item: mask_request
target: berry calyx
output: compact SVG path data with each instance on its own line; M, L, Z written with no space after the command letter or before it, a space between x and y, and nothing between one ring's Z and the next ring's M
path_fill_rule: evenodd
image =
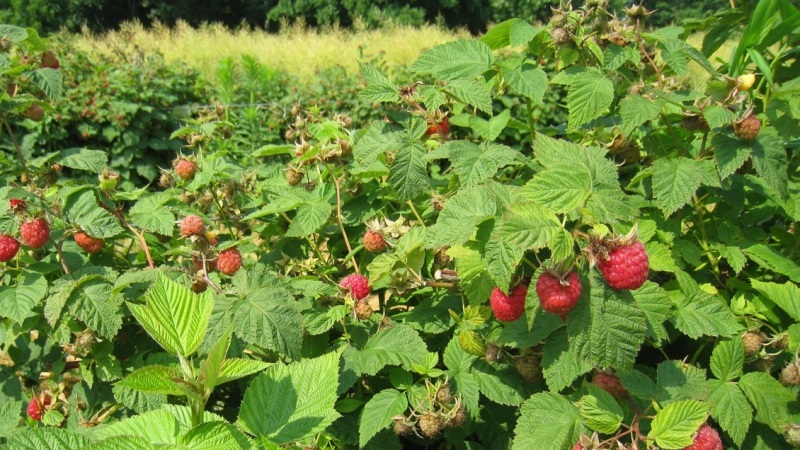
M694 435L693 444L683 449L686 450L722 450L723 448L721 438L718 432L713 428L706 424L703 424Z
M84 232L81 231L74 234L74 239L78 246L89 253L93 254L99 252L103 248L104 242L102 239L90 236Z
M608 251L606 255L598 255L597 264L603 277L609 286L617 290L635 290L642 286L647 279L649 271L649 258L643 245L639 240L632 243L620 245Z
M536 292L543 310L561 316L564 320L567 314L575 307L581 295L582 289L580 278L577 272L571 271L569 274L562 278L549 272L542 273L538 278L536 284Z
M751 141L755 139L759 133L761 128L761 121L756 117L752 115L749 115L740 121L734 123L733 127L735 135L742 140Z
M628 396L628 393L621 383L618 377L616 375L600 372L593 377L592 383L596 386L606 391L614 397L620 398L624 398Z
M364 247L367 251L371 253L375 253L380 252L384 250L386 246L386 242L383 237L381 233L370 230L367 230L363 238L363 243Z
M197 169L197 164L193 161L185 158L181 158L175 165L175 170L177 175L182 179L186 181L189 181L193 179L196 173Z
M7 262L15 257L20 247L20 243L13 237L8 235L0 234L0 262Z
M9 206L10 210L16 213L20 213L25 211L27 206L25 201L20 199L10 199L9 202Z
M29 402L26 411L29 417L34 420L40 421L43 415L43 411L45 407L50 405L51 401L50 397L43 394L41 399L36 397L32 398Z
M352 297L356 300L360 300L368 296L370 292L370 286L367 277L359 274L351 274L342 279L340 283L341 288L349 290Z
M528 288L524 285L519 285L508 295L504 294L497 286L492 292L490 298L490 304L495 316L498 320L510 322L518 319L525 313L525 302Z
M181 221L180 226L180 232L181 236L185 237L192 236L200 236L204 234L205 230L205 226L202 219L196 215L188 215Z
M355 304L355 314L358 319L363 320L367 320L372 316L373 312L372 308L367 301L363 300L358 300Z
M235 248L231 248L220 252L220 253L217 259L216 264L217 269L223 274L231 276L235 274L242 266L242 258L240 252Z
M744 351L746 356L753 356L760 352L765 339L765 335L757 330L746 331L742 336L742 340L744 347Z
M20 227L20 236L23 243L28 246L35 249L39 248L45 245L49 239L50 235L50 226L44 218L40 218L32 221L22 223Z

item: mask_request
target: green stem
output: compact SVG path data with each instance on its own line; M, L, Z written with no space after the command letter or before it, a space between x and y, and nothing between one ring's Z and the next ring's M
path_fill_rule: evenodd
M3 120L6 129L12 142L25 174L29 179L31 179L27 164L20 147L17 142L7 120Z
M693 198L696 212L698 216L698 220L697 222L701 237L699 241L700 246L708 258L718 282L720 278L719 262L717 258L715 257L708 244L708 239L705 224L704 209L702 204L695 194Z
M417 211L413 203L409 200L407 203L411 209L413 213L416 218L420 223L422 227L425 227L425 224L419 213Z

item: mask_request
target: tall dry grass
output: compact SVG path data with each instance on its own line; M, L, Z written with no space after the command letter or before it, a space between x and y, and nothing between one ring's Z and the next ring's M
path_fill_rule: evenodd
M341 65L350 70L356 71L360 56L373 56L383 52L385 61L390 65L406 65L414 61L424 49L463 37L467 37L467 32L456 32L433 26L420 27L398 26L375 30L349 31L335 28L321 31L305 27L302 23L286 27L276 35L257 30L245 29L231 30L219 25L206 25L195 29L181 22L172 28L157 24L147 29L139 23L127 23L120 30L102 35L82 34L75 37L74 45L84 50L109 51L129 42L145 53L160 52L168 62L177 61L188 63L213 81L219 62L228 57L236 59L245 54L253 55L267 67L285 71L306 80L314 78L315 69Z

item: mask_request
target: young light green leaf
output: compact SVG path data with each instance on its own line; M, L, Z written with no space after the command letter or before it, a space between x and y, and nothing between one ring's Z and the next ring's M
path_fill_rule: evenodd
M182 380L181 372L175 368L157 365L153 365L144 367L134 371L117 384L121 386L147 393L180 396L186 395L184 389L179 388L177 384L174 380Z
M796 321L800 322L800 303L796 300L800 298L800 288L795 284L789 281L782 284L761 281L754 278L751 281L751 285L764 296L783 310Z
M711 379L709 383L710 394L709 401L711 405L711 415L725 432L729 435L736 445L740 446L744 440L753 417L752 407L743 393L736 383L727 382Z
M472 40L463 39L439 45L426 51L412 64L411 69L417 72L430 73L446 80L465 79L476 78L488 70L494 61L491 48L483 42Z
M254 447L246 435L229 423L221 421L211 421L199 425L189 430L180 440L181 444L192 450L248 450Z
M219 375L217 381L217 385L219 385L245 377L264 370L270 366L270 364L265 362L251 359L239 358L228 358L223 361L219 371Z
M363 98L371 102L379 103L386 102L395 102L399 101L398 88L377 68L373 66L360 63L359 66L361 74L367 84L367 86L358 94Z
M567 399L557 394L547 392L535 394L523 404L520 410L521 414L514 431L515 435L512 446L512 450L527 450L541 447L544 442L551 448L568 448L578 441L582 433L586 432L586 428L581 418L579 410Z
M337 397L339 359L342 353L337 351L312 359L305 359L290 365L276 364L253 380L245 393L238 419L241 426L247 431L259 437L264 437L278 444L284 444L300 440L323 430L333 422L339 415L334 408Z
M586 425L591 429L606 434L614 434L619 428L622 422L624 415L623 410L614 398L607 392L593 385L587 385L590 395L583 396L577 404Z
M738 338L721 340L713 350L710 362L710 368L715 377L722 381L732 381L742 376L745 355L742 340Z
M403 415L408 406L408 401L405 393L394 389L385 389L372 397L364 406L359 422L359 446L364 447L378 432L391 424L395 416Z
M656 413L651 425L651 430L648 436L648 440L654 440L660 447L668 449L680 449L687 447L693 443L692 436L706 420L709 414L709 405L703 402L691 400L685 400L671 403Z
M386 365L399 365L408 370L412 370L412 364L424 364L427 353L427 347L418 332L407 326L400 325L382 330L371 337L360 351L362 374L374 375Z
M127 303L132 313L145 329L164 349L173 354L187 356L195 352L200 345L208 327L214 303L210 292L198 295L161 274L145 296L145 305Z

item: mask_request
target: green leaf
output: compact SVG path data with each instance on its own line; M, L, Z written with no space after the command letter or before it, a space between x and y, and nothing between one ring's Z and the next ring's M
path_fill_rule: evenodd
M155 450L155 448L144 438L124 436L125 437L115 437L96 442L80 450Z
M202 383L207 389L212 390L218 385L219 375L220 369L229 349L231 341L231 332L229 328L220 336L208 352L206 358L200 362L200 375Z
M788 281L782 284L761 281L752 277L750 281L753 288L760 292L763 296L773 302L795 320L800 322L800 302L797 301L800 299L800 288L795 284Z
M371 102L377 103L386 102L396 102L400 100L397 87L377 68L371 65L367 65L359 63L360 72L364 80L368 85L360 91L359 96Z
M682 76L686 73L688 66L688 60L683 49L689 46L684 41L677 39L671 39L658 43L661 51L660 54L666 64L673 69L677 75Z
M615 291L606 285L598 273L593 271L589 290L585 283L583 293L576 306L567 317L567 327L570 338L570 351L584 361L602 367L627 368L632 365L645 338L647 329L646 317L634 302L628 291Z
M708 396L708 390L706 380L706 371L681 361L673 360L667 360L659 364L657 368L658 386L658 394L657 399L663 404L684 400L706 400Z
M738 339L728 339L720 341L713 350L710 362L710 368L715 377L723 381L732 381L742 376L745 355L742 340Z
M7 437L16 430L19 424L20 413L22 410L22 402L5 399L5 400L0 401L0 438Z
M576 171L574 164L564 164L537 173L526 185L522 191L525 196L535 201L556 213L567 213L580 206L584 205L591 192L591 180L584 171Z
M724 179L733 174L750 158L751 152L751 148L749 144L744 141L719 133L715 133L711 139L710 144L714 149L714 157L720 177Z
M259 437L266 437L278 444L287 444L313 435L325 429L339 416L334 407L338 385L340 352L333 352L317 358L303 360L290 365L276 364L253 380L245 393L238 419L240 424L247 431Z
M70 430L48 427L40 427L38 428L28 428L21 432L15 433L8 438L5 448L9 450L71 450L82 449L89 445L89 439Z
M497 50L510 45L510 36L512 27L518 23L523 22L521 19L513 18L500 23L493 26L482 36L480 40L489 46L493 50Z
M550 391L558 392L571 385L575 379L593 369L593 365L589 363L581 361L577 356L569 351L569 346L567 333L565 328L559 328L552 333L545 342L543 351L542 362L543 375Z
M538 204L531 202L516 202L509 205L507 211L495 226L490 240L500 240L525 250L542 248L547 245L562 227L557 217L553 212Z
M448 149L451 161L460 180L464 186L474 186L494 177L498 170L512 162L518 153L509 147L496 144L484 144L480 146L466 141L452 141L442 146Z
M488 114L492 114L492 97L491 92L485 84L479 81L473 80L459 80L451 80L444 89L453 97L464 103Z
M516 370L508 366L498 370L482 360L475 360L470 371L474 376L478 384L480 392L490 400L496 403L506 405L518 405L524 401L527 396L524 389L517 376Z
M622 409L615 399L607 392L593 385L587 385L591 395L586 395L581 398L577 405L586 424L590 429L598 431L605 434L612 434L616 433L620 426L624 415Z
M732 125L738 118L734 112L727 108L717 105L711 105L703 110L703 118L707 121L708 125L711 129ZM729 135L722 133L718 133L713 137L724 137L729 139L733 139ZM742 143L744 143L740 139L734 139Z
M361 369L363 374L374 375L387 365L399 365L408 370L412 370L412 364L423 364L428 353L426 344L415 330L406 325L398 325L391 328L382 330L371 337L360 351Z
M581 418L579 410L565 398L557 394L551 393L536 393L520 407L521 415L514 430L513 450L526 450L540 448L544 442L550 448L568 448L574 444L586 430Z
M387 152L394 153L403 143L403 134L401 130L382 121L376 121L368 129L365 135L356 141L353 150L353 173L358 174L367 174L371 176L385 176L388 172L383 154Z
M484 264L493 281L504 290L509 286L516 271L516 268L526 250L510 243L499 240L490 240L486 245L484 256Z
M796 402L797 396L766 372L750 372L741 377L738 386L744 393L753 406L756 412L755 420L764 423L777 432L782 432L792 420L789 414L789 402Z
M219 385L245 377L264 370L270 366L270 364L265 362L251 359L237 358L228 358L223 361L219 371L218 379L216 384Z
M105 338L112 339L122 326L122 314L118 302L120 295L114 293L111 285L102 280L93 280L82 286L80 293L80 300L73 305L73 314Z
M696 160L682 157L672 159L662 158L657 159L653 167L653 193L657 204L667 217L691 200L692 196L702 184L703 178L702 173Z
M786 151L782 139L776 135L768 133L763 129L753 142L752 151L752 156L755 169L758 174L766 184L780 194L781 198L785 198L788 191L788 171L787 173L788 161Z
M108 157L105 151L97 150L91 150L83 148L71 148L63 151L61 156L57 161L65 167L76 169L89 171L95 173L101 173L106 166L108 161Z
M40 274L32 272L26 272L15 287L0 287L0 316L7 317L20 324L29 316L32 311L44 298L47 294L48 290L48 284L46 279Z
M130 208L130 221L144 230L164 235L171 236L174 230L176 218L168 208L162 207L169 201L171 197L163 194L156 194L143 196Z
M652 99L637 95L631 94L624 98L620 102L620 115L622 119L621 131L626 135L631 133L644 123L655 120L659 115L664 105L660 99Z
M191 429L181 438L181 442L187 449L198 450L246 450L254 448L246 435L229 423L220 421L213 421L201 424Z
M306 237L316 232L325 224L329 221L334 207L330 204L326 198L319 197L311 201L304 203L297 209L297 213L285 235L287 237Z
M445 80L466 79L475 78L489 70L494 61L491 48L484 43L476 40L463 39L439 45L425 51L410 67L413 71L433 74Z
M91 236L104 239L115 236L123 232L123 229L116 218L109 212L98 206L98 201L94 192L91 188L86 187L77 189L69 193L64 201L64 205L63 210L66 220L74 222L84 231Z
M616 373L623 386L631 396L649 403L659 397L659 389L655 382L649 377L643 373L637 370L630 369L628 370L618 370Z
M207 329L214 304L210 291L199 295L160 274L158 278L145 296L146 305L127 303L131 312L142 325L145 330L167 351L177 355L188 356L195 352L200 345Z
M738 386L734 383L717 380L709 380L710 395L709 402L711 405L711 414L720 426L731 438L737 446L741 446L743 442L753 418L753 411L747 399Z
M548 79L547 74L532 61L528 60L521 60L521 64L508 65L504 64L502 67L502 73L505 80L511 89L524 96L532 100L534 105L542 104L544 94L548 86Z
M489 297L496 284L492 276L487 269L479 251L476 249L477 243L472 242L464 246L455 246L450 248L446 253L455 259L455 266L464 292L472 304L484 304Z
M395 416L403 415L408 406L408 401L405 393L394 389L385 389L372 397L364 406L359 422L359 446L364 447L377 433L391 424Z
M338 322L349 314L348 308L344 305L337 305L323 311L311 310L307 311L303 314L304 326L307 331L310 335L318 335L326 332L332 328ZM370 277L374 273L369 269Z
M569 129L575 129L599 117L608 111L614 98L614 90L613 83L599 70L592 68L586 68L569 80L569 87L567 99L567 105L569 110L568 125Z
M159 409L115 422L101 428L97 428L95 434L101 439L127 436L144 438L153 445L161 447L178 444L180 436L188 432L191 427L191 412L188 407L173 405L167 405ZM206 422L223 421L221 417L208 412L205 412L202 419Z
M662 323L672 317L672 304L666 291L659 285L650 281L646 281L644 285L631 293L647 319L648 334L658 342L669 340L667 332Z
M144 367L133 372L117 384L121 386L148 393L182 396L186 394L183 390L177 387L173 380L182 380L181 372L174 368L156 365Z
M33 71L26 72L27 78L43 91L48 100L55 103L61 99L63 91L63 86L62 75L60 71L52 68L40 68Z
M791 279L794 283L800 283L800 267L797 263L765 244L756 244L742 249L742 250L747 257L766 269L785 275Z
M736 320L730 310L719 298L699 290L688 296L677 296L673 298L676 308L675 316L673 322L681 332L694 339L704 336L713 336L730 337L740 332L742 327Z
M446 202L443 209L439 214L437 223L427 229L427 247L432 248L438 248L442 246L453 246L464 243L471 239L477 225L488 218L494 216L498 213L503 202L499 199L485 186L476 186L460 189L455 195Z
M657 413L653 419L648 439L655 440L660 447L668 449L680 449L690 446L693 442L692 436L708 418L709 408L706 403L692 400L684 400L667 405Z
M424 146L419 142L415 141L400 148L391 167L389 175L389 182L400 200L411 200L429 191L430 187L430 178L427 172L427 164L424 158L425 152Z

